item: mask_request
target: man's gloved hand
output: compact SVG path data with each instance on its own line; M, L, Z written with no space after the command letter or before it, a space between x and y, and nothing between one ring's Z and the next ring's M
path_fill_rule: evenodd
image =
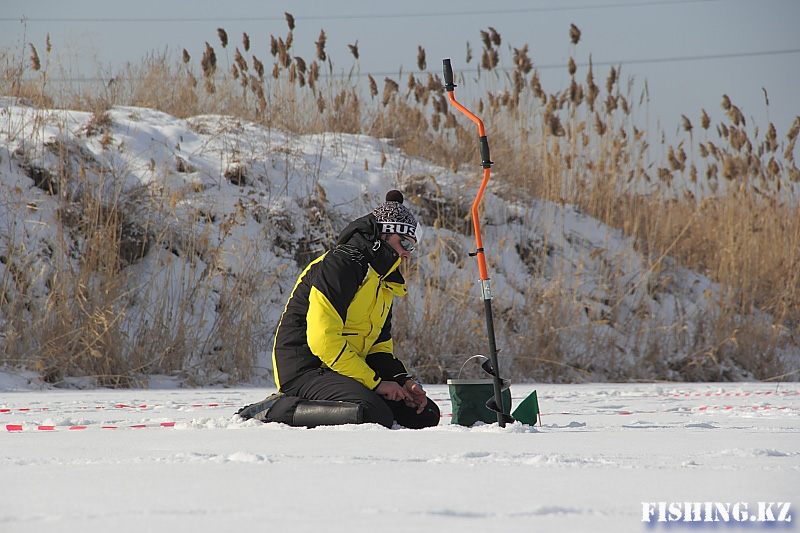
M421 414L427 404L428 400L426 393L420 384L412 380L409 380L404 383L403 387L412 400L404 402L409 406L417 408L416 413Z
M403 401L407 404L414 401L412 395L404 387L393 381L383 380L377 387L375 391L378 395L387 400L392 401Z

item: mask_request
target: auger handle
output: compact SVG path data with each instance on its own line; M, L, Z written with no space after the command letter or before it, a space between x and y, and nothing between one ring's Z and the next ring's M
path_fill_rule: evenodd
M481 163L482 168L487 169L491 168L493 163L490 157L490 151L488 142L487 137L484 135L479 138L482 165Z
M445 82L445 90L448 92L452 92L457 85L454 84L454 77L450 58L445 58L447 59L443 59L443 74Z

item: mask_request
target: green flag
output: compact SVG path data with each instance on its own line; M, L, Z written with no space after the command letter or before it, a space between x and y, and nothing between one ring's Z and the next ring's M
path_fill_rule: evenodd
M516 420L524 424L533 426L536 425L537 421L540 422L540 412L536 390L535 390L523 400L514 411L512 415Z

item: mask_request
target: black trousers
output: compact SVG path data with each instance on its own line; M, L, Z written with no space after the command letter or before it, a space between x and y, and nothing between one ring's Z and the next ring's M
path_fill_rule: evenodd
M417 415L416 408L407 406L403 401L388 401L356 380L328 369L321 368L306 372L282 386L280 391L290 396L311 400L341 401L361 404L363 411L363 422L368 423L378 423L388 428L392 427L394 421L407 428L418 429L439 425L440 413L438 406L430 399L421 413ZM277 416L281 409L282 398L270 409L270 418L280 422L280 416L273 417L273 411Z

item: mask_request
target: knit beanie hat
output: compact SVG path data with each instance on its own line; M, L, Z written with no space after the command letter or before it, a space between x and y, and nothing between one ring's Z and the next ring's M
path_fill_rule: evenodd
M379 229L381 234L396 234L408 236L416 240L417 222L412 214L403 204L404 197L400 191L396 190L390 190L386 196L386 201L374 209L373 213L378 223Z

